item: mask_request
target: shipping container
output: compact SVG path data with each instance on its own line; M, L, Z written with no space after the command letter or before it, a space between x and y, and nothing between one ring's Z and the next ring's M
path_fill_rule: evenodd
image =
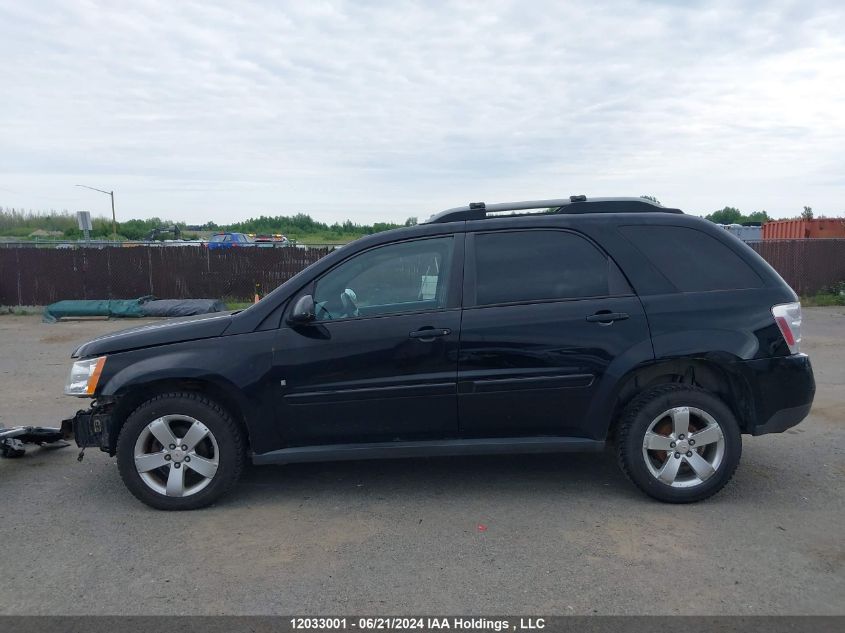
M763 225L763 239L792 239L815 238L845 238L845 218L821 218L812 220L798 219L770 221Z

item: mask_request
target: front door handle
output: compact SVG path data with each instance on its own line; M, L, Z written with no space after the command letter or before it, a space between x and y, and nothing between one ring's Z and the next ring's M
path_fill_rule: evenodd
M630 318L630 315L626 313L616 312L611 312L607 310L602 310L586 317L586 321L591 322L596 322L602 325L612 325L613 322Z
M432 341L436 338L446 336L450 334L451 330L447 328L422 328L422 329L415 331L409 333L409 338L416 339L425 342Z

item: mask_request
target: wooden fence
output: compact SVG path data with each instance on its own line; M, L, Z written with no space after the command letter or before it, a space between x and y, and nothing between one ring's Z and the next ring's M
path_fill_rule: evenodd
M195 247L132 247L134 248L68 249L0 248L0 305L46 305L62 299L90 299L133 298L148 295L161 299L196 298L223 298L245 301L252 300L257 286L263 294L268 292L328 253L328 249L264 248L217 250Z
M769 263L800 296L812 295L827 287L845 281L845 239L796 239L792 240L766 240L748 244Z
M244 301L252 300L257 284L262 294L270 291L304 268L327 254L329 249L274 248L270 249L213 250L191 247L136 247L132 248L74 249L0 248L0 305L46 305L62 299L89 299L132 298L148 295L163 299L186 298L222 298ZM799 295L809 295L845 279L845 239L763 240L750 245L780 273Z

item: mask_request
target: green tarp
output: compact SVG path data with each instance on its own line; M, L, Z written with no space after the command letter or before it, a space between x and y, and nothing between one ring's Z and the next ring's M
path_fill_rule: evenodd
M90 316L125 317L140 318L143 314L141 305L153 297L142 297L137 299L125 300L66 300L57 302L45 307L42 317L43 322L53 323L63 317L83 317Z
M136 299L126 300L66 300L51 304L44 309L43 322L53 323L64 317L104 316L109 318L122 317L136 318L141 317L174 317L200 315L226 311L226 305L217 299L195 299L157 300L152 295Z

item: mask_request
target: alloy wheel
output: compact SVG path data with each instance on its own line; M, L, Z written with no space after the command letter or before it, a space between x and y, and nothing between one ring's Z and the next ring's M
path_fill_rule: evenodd
M651 475L663 484L676 488L687 488L699 485L714 475L721 465L725 455L725 440L723 430L717 421L708 412L692 407L674 407L658 415L650 424L643 438L642 452L645 463Z
M134 447L134 463L141 480L155 492L170 497L186 497L198 493L211 483L218 469L220 456L218 444L213 434L203 423L192 417L184 415L164 415L150 422L139 434Z

